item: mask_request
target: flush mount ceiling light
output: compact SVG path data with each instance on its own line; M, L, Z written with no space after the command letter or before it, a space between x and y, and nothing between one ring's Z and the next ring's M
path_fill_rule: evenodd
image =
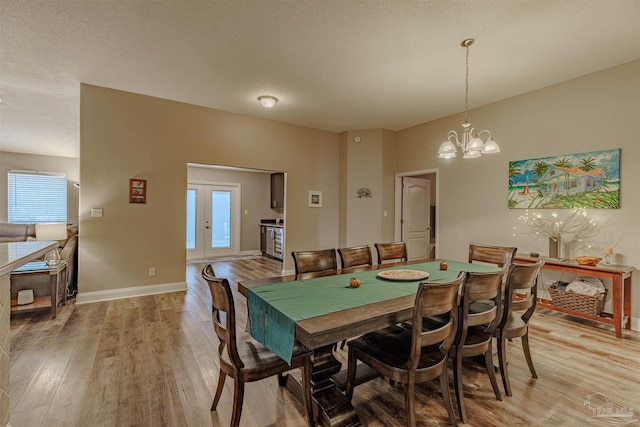
M491 154L500 152L500 149L496 142L492 139L491 132L487 130L483 130L476 134L474 129L468 121L468 99L469 85L468 81L469 73L469 47L474 43L474 39L466 39L461 42L461 46L466 49L466 75L465 79L466 83L465 92L465 121L462 125L463 129L461 135L461 141L458 137L457 132L453 130L449 131L447 139L440 147L438 153L440 158L448 159L456 156L456 146L461 147L463 154L463 158L472 158L479 157L483 154ZM480 137L483 133L487 133L487 139L485 143Z
M276 97L268 95L258 96L258 100L262 105L263 107L268 108L272 108L279 101Z

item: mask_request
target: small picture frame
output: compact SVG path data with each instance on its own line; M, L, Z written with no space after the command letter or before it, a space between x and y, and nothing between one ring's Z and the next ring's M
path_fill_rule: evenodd
M146 185L147 181L142 179L130 179L130 184L129 203L142 203L142 204L146 203Z
M309 194L308 205L310 207L318 208L322 207L322 191L309 191Z

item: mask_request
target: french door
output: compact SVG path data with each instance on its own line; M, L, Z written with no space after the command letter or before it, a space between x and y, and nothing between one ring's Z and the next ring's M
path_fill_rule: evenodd
M240 184L201 184L189 183L187 189L187 204L186 239L187 259L203 259L228 255L237 255L240 251Z

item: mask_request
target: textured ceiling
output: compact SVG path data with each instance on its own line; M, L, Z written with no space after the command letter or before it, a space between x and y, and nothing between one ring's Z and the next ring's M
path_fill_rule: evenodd
M533 1L413 1L347 0L143 1L18 1L0 0L0 143L0 151L79 157L79 86L82 82L335 132L373 128L402 129L464 110L464 49L458 45L468 36L477 39L470 56L470 108L476 107L640 58L640 1L537 0ZM273 94L281 100L275 108L266 111L255 99L262 94Z

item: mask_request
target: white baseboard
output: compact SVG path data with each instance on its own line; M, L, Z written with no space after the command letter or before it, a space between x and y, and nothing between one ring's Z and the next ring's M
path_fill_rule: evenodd
M255 256L261 256L262 254L263 253L259 250L248 250L244 251L240 251L240 255Z
M631 330L636 331L640 331L640 318L637 318L631 317L630 322Z
M140 286L118 289L90 292L78 293L76 297L76 304L82 304L120 299L159 294L180 291L186 291L187 287L186 282L177 282L154 285Z

